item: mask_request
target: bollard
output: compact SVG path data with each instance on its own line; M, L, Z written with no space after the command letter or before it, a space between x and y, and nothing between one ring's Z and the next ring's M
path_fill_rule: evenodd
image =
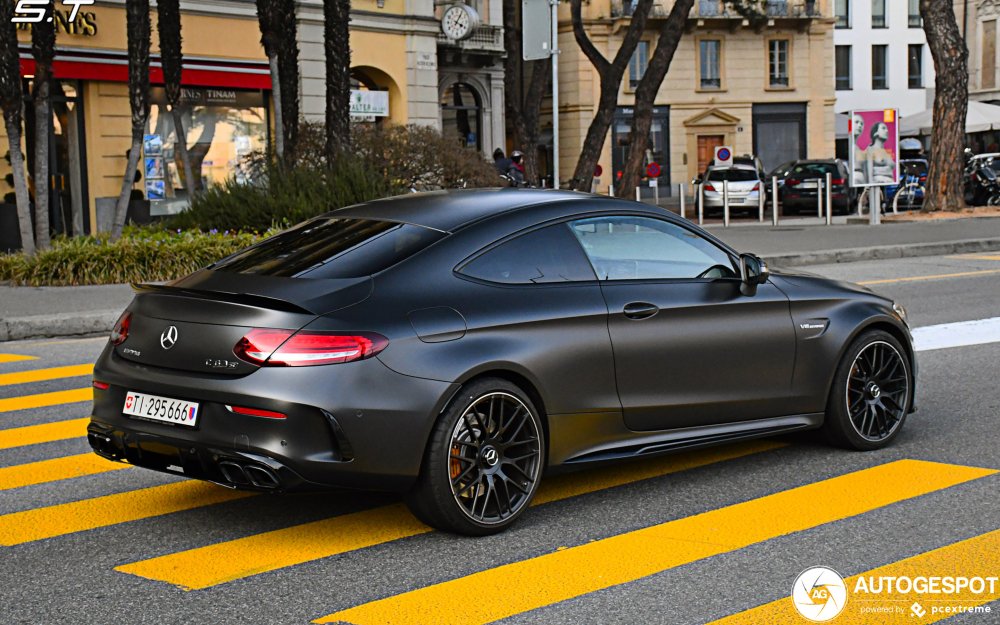
M728 228L730 225L730 210L729 203L728 180L723 180L723 218L724 220L723 225Z
M828 172L826 175L826 225L832 225L832 174Z
M686 209L686 198L685 194L686 192L685 185L681 182L678 186L679 190L680 208L680 217L684 220L686 217Z
M614 189L614 184L612 183L610 184L609 185L609 190L608 194L610 198L615 196Z
M699 225L703 225L704 219L704 182L700 182L698 185L698 217Z
M772 225L776 228L779 224L779 209L778 186L778 181L776 176L772 178Z
M823 199L824 185L822 179L817 179L816 183L817 185L817 217L822 219L823 215L822 209Z
M758 183L759 191L758 195L759 211L759 223L764 223L764 217L766 201L766 182L762 182Z
M636 186L635 191L635 198L637 202L641 202L641 193L640 186Z
M655 181L654 187L654 202L655 206L659 207L660 203L659 192L659 186L658 181Z

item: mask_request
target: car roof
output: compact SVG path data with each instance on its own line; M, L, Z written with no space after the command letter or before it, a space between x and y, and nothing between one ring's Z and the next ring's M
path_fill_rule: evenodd
M570 200L594 200L597 196L578 192L536 189L497 188L491 189L457 190L414 193L376 200L332 211L325 216L402 222L426 227L445 232L451 232L481 220L534 205Z

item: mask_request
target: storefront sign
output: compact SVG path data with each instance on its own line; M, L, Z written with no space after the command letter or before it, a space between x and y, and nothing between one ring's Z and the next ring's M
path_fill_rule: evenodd
M181 104L191 106L214 106L236 108L250 108L262 106L261 95L259 91L251 91L230 89L185 87L181 91ZM166 104L166 93L162 87L153 87L151 91L151 101L158 104Z
M96 37L98 33L97 13L79 11L75 8L74 11L54 9L53 14L57 35L64 35L86 37ZM15 23L18 29L24 31L31 31L32 22L22 21Z
M389 100L387 91L351 90L350 101L350 115L355 116L367 115L365 116L385 117L389 116Z

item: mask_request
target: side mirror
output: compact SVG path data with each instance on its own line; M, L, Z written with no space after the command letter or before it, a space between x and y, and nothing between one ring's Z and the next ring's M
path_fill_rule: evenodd
M740 258L741 284L741 294L752 297L756 294L758 285L765 283L769 276L769 271L765 262L757 256L752 254L741 254Z
M702 180L702 176L699 175L692 180L692 185L696 186L702 183L703 179Z

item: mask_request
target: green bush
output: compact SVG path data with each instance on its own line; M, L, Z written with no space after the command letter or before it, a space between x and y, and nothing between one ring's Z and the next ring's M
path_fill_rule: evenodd
M111 243L106 233L95 237L56 238L51 249L28 258L20 254L0 255L0 281L9 281L14 284L36 286L68 286L163 281L179 278L246 247L266 236L254 233L205 233L194 231L177 232L154 228L130 228L118 242Z
M319 167L305 165L288 170L258 159L249 166L254 182L247 184L231 179L196 196L190 209L169 219L166 224L169 229L182 229L263 231L273 227L284 228L331 210L394 194L392 189L379 174L357 161L345 160L330 170Z

